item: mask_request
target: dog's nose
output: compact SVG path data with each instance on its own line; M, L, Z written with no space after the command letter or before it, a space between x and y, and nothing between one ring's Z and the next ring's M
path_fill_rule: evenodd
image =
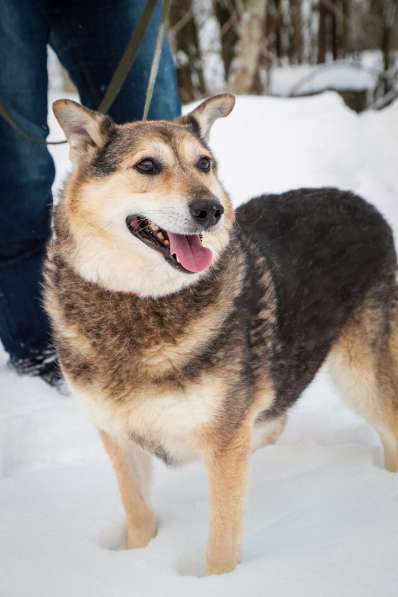
M195 222L203 227L203 229L208 229L217 224L224 212L224 208L218 201L207 199L195 199L190 205L190 212Z

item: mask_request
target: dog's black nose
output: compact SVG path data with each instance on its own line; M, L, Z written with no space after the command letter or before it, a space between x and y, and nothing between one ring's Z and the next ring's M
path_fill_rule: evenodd
M224 208L217 200L203 199L195 199L190 205L190 212L195 222L203 227L203 229L208 229L217 224L224 212Z

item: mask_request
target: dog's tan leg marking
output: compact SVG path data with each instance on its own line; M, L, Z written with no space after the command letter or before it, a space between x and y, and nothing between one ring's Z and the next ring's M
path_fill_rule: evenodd
M264 437L259 447L259 448L275 444L278 440L284 429L287 423L288 418L287 414L283 414L273 422L273 424L269 432L265 433Z
M334 380L341 391L342 396L355 411L366 419L378 432L384 448L384 459L386 469L392 472L398 472L398 317L396 326L392 325L392 332L384 343L381 329L383 321L378 321L378 315L374 308L370 311L366 310L347 325L339 341L332 351L330 356L331 372Z
M109 434L102 431L100 433L104 445L113 465L118 482L122 500L127 517L128 536L127 545L128 549L144 547L156 533L156 522L155 517L149 506L149 486L151 475L151 457L138 446L131 442L122 445L117 443Z
M385 468L391 472L398 472L398 422L396 425L395 432L390 431L386 430L380 430L379 433L383 444L384 450L384 458Z
M387 469L393 472L398 472L398 309L396 308L389 341L389 359L388 363L390 370L391 383L392 387L391 410L391 414L389 420L389 428L388 433L381 434L385 452L385 465Z
M241 536L245 504L251 446L249 429L245 429L240 431L239 435L226 445L214 447L206 456L209 484L209 504L210 516L207 561L207 574L222 574L233 570L239 562Z

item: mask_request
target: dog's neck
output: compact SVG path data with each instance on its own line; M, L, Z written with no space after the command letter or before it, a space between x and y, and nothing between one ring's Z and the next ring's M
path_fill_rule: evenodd
M87 300L98 305L102 304L106 310L119 308L126 301L133 301L135 305L144 304L147 315L154 309L157 313L160 308L168 308L172 305L180 305L181 310L189 312L189 304L192 300L199 305L216 301L222 290L225 274L230 278L236 276L241 266L239 262L239 250L231 246L226 249L211 269L200 279L176 292L157 297L146 296L134 291L117 291L105 288L99 284L85 279L56 248L52 257L56 264L61 278L62 292L71 297L76 293L83 293ZM195 316L195 309L191 315Z
M235 301L242 291L242 278L245 274L247 263L238 243L226 251L203 278L176 293L157 298L141 297L134 293L118 292L106 289L81 277L56 250L52 252L46 266L47 292L46 307L59 314L60 330L54 329L56 337L64 337L67 329L80 340L73 348L63 341L58 342L61 360L72 370L81 357L76 353L81 345L82 355L86 349L100 379L103 361L111 359L113 366L118 368L118 376L124 379L134 379L135 386L141 389L161 378L166 385L178 383L175 378L189 362L206 347L210 346L234 308ZM89 375L91 370L83 371L76 368L76 379ZM113 380L104 378L102 382L107 387ZM119 389L114 387L114 395L118 395Z

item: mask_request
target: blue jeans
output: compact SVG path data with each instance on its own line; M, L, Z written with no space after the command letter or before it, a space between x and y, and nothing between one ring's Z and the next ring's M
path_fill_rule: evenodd
M27 131L44 139L48 136L47 117L47 86L46 49L47 43L52 47L77 87L82 103L92 109L98 106L145 4L144 0L0 0L0 97L16 121ZM0 339L6 351L14 358L24 358L31 352L47 345L50 340L49 324L41 303L41 270L47 242L50 236L51 187L54 179L54 165L47 148L33 143L20 136L0 116ZM142 115L144 100L161 10L161 1L153 16L132 69L124 86L109 112L110 116L119 123L140 119ZM172 119L180 114L180 106L176 86L175 69L169 46L165 42L149 116L152 119Z

